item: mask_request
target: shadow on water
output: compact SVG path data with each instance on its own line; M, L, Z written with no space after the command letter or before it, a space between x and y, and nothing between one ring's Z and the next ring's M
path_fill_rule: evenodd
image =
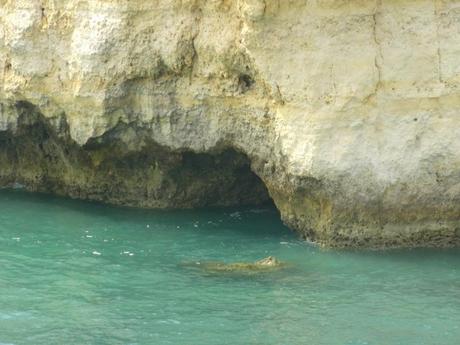
M100 202L79 200L41 193L32 193L19 189L0 189L0 200L19 202L23 204L26 210L28 204L47 210L51 209L55 212L64 211L108 219L114 222L130 222L135 218L137 223L143 223L148 224L153 222L169 224L175 220L181 228L199 230L203 236L214 235L217 230L254 239L266 239L281 238L281 243L284 239L288 245L303 244L309 251L317 252L328 257L338 260L345 258L355 260L364 259L374 261L383 260L391 262L400 262L413 263L419 265L439 258L440 253L446 260L460 256L460 248L427 248L376 250L354 249L322 249L312 244L301 241L297 235L283 224L278 211L273 204L266 204L261 206L189 209L175 210L171 209L163 210L147 209L109 205ZM225 222L225 227L220 226Z
M460 248L425 248L421 247L413 248L400 248L378 249L354 248L350 249L346 248L325 249L317 247L322 254L332 257L338 260L345 257L357 260L363 259L365 258L371 260L382 260L390 262L398 262L413 263L419 265L430 262L435 259L438 260L440 256L444 257L447 261L451 258L458 258L460 255Z
M130 221L134 218L140 223L147 223L153 219L160 222L176 218L187 219L195 224L199 223L203 230L209 229L215 231L215 225L224 222L229 225L236 224L232 231L248 233L252 236L263 236L293 235L292 231L283 224L278 211L272 201L259 206L229 207L214 207L191 209L149 209L106 204L98 201L82 200L42 193L34 193L19 189L0 189L0 199L13 201L40 207L44 209L63 210L98 217L104 217L116 221ZM240 225L245 221L252 223L250 229ZM256 219L257 223L251 222Z
M460 248L412 248L380 250L352 249L322 249L313 244L298 240L298 236L281 222L279 212L273 203L266 204L259 206L235 207L220 207L176 210L172 209L156 210L104 204L100 202L81 200L41 193L33 193L20 189L0 189L0 201L21 202L26 210L28 205L56 212L65 211L98 217L103 217L115 222L130 222L135 218L137 223L163 222L168 223L175 219L184 226L189 225L193 228L199 228L203 235L214 234L217 228L227 232L230 228L232 233L255 238L278 238L293 242L288 245L301 244L310 250L339 260L345 257L358 260L362 258L377 260L415 262L421 265L424 261L428 262L442 254L446 258L460 256ZM225 223L225 228L221 229L220 223Z

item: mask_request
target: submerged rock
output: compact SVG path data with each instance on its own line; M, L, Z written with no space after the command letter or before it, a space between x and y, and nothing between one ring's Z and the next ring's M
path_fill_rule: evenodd
M458 62L460 15L456 1L276 0L205 1L185 0L98 0L22 1L0 0L0 187L19 183L28 189L124 205L161 208L258 204L272 198L286 224L308 239L329 247L451 246L460 244L460 70Z
M184 264L186 266L198 268L206 272L211 273L229 273L250 274L257 273L270 272L278 270L286 267L287 265L276 258L272 256L253 262L248 263L242 262L233 263L211 262L196 262L192 263Z

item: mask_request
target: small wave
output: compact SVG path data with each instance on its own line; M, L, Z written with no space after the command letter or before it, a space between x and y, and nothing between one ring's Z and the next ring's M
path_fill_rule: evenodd
M240 219L241 217L241 213L239 212L234 212L228 215L232 218L236 218Z
M263 209L250 209L248 212L257 214L264 213L268 212L270 210L265 208Z
M25 185L21 184L22 183L15 182L12 186L13 189L24 189L26 188Z
M181 324L181 322L177 320L171 319L168 319L164 320L159 320L158 323L161 324L173 324L177 325Z

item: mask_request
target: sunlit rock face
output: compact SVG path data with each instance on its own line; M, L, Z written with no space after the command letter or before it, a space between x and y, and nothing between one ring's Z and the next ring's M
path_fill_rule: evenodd
M444 246L460 244L460 5L457 1L317 0L91 0L0 0L0 184L20 183L32 190L48 191L82 198L149 207L186 207L257 203L267 201L267 190L287 224L305 236L326 246Z

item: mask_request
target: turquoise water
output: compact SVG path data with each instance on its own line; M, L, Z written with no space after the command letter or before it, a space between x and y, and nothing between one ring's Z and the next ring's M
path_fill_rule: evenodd
M409 345L433 344L460 345L460 250L427 250L371 252L322 251L301 241L280 223L276 210L268 208L185 211L149 211L120 208L10 191L0 191L0 344L197 344L301 344L324 345L347 344ZM290 264L285 270L255 275L213 274L187 263L210 261L236 262L256 260L272 254Z

